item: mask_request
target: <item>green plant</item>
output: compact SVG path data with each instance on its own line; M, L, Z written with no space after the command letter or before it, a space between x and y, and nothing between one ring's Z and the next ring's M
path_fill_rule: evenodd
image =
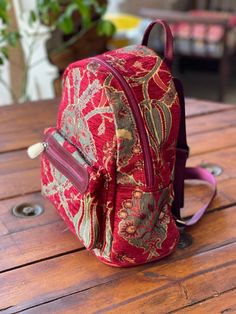
M0 23L1 21L0 28L0 65L2 65L7 58L8 60L8 47L10 46L14 47L16 46L19 39L20 39L20 35L18 31L14 30L11 29L9 13L9 6L7 1L5 0L1 0L0 3Z
M57 50L64 49L76 41L90 29L96 27L97 35L110 37L115 32L115 27L111 22L104 19L104 15L106 11L106 1L100 0L75 0L71 1L65 0L37 0L35 10L30 11L28 17L28 23L30 27L42 23L48 26L50 32L58 28L65 36L65 40L62 46L57 48ZM3 65L8 58L9 47L15 47L21 38L28 35L25 31L12 29L10 18L10 6L7 0L0 0L0 66ZM35 65L31 63L32 55L34 51L38 28L36 26L36 29L33 40L29 47L29 53L27 57L23 82L22 83L22 94L20 97L20 101L24 101L27 100L27 91L28 75L29 69ZM3 79L0 71L0 81L10 92L15 102L17 100L13 92ZM42 61L41 59L37 64Z
M108 21L103 19L103 15L105 14L106 10L106 5L102 1L92 0L75 0L71 1L61 0L37 0L37 12L31 11L30 18L31 21L35 21L38 15L45 24L50 26L57 27L62 30L64 34L70 34L76 31L75 26L75 22L72 17L76 12L80 15L81 19L81 26L83 30L90 28L93 24L97 24L97 28L99 35L104 35L108 36L112 35L115 29L113 24ZM96 14L99 19L92 22L92 15Z
M18 31L12 29L10 24L9 7L7 0L1 0L0 3L0 66L4 64L8 58L8 53L9 47L14 47L17 45L19 38L20 40L20 35ZM0 70L0 83L9 91L12 96L13 100L16 101L15 95L14 94L11 88L2 77L1 72Z

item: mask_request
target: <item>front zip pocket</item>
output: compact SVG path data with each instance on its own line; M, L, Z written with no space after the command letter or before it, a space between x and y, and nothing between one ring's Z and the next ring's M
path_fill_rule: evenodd
M46 135L44 143L46 147L44 153L53 165L64 175L68 178L77 189L79 193L85 193L88 187L88 172L86 168L86 164L76 149L73 154L69 153L62 145L64 140L63 137L58 134L54 133L53 135Z
M63 137L56 129L48 129L43 143L44 149L41 159L41 168L42 190L43 195L47 197L54 205L62 217L69 226L72 231L76 234L83 243L87 249L93 249L101 245L100 241L101 235L100 228L102 220L103 188L103 177L101 169L96 169L90 165L80 151Z

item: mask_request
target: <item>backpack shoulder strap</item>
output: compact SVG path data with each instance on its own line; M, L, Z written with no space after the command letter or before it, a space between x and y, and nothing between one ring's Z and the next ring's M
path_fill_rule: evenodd
M183 88L181 83L178 79L174 79L175 86L179 96L181 109L181 113L179 131L177 142L174 187L175 196L174 201L172 207L172 213L176 220L177 224L182 225L192 225L196 223L202 216L207 208L214 197L216 193L216 182L214 176L209 172L207 170L200 167L194 168L186 168L186 162L189 155L189 148L187 144L186 134L185 113L185 102ZM212 194L209 198L209 202L195 213L189 220L182 221L181 217L180 209L184 206L184 179L202 180L212 185ZM170 69L171 69L173 58L173 38L171 30L167 22L163 20L157 19L150 24L146 30L143 37L142 44L143 45L147 46L150 34L155 25L159 24L163 28L165 35L164 60Z
M186 162L189 155L189 148L187 144L186 132L185 113L185 102L182 84L178 79L174 79L175 86L179 96L181 111L180 121L179 132L177 140L176 157L175 171L174 186L175 198L172 207L172 212L178 224L188 226L195 224L203 215L216 194L216 181L214 176L210 172L205 169L200 167L190 168L186 168ZM208 183L212 186L212 192L207 203L195 213L192 217L187 220L182 220L180 211L184 204L184 179L198 180L202 180Z

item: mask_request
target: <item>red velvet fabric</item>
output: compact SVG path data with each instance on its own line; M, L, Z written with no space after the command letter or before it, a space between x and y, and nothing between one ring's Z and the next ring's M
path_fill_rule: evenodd
M144 263L159 259L169 254L175 249L179 234L170 211L173 198L173 184L176 147L180 115L179 99L168 66L153 51L143 46L132 46L103 54L102 58L118 72L128 84L133 94L142 118L142 125L137 125L126 94L121 84L107 68L92 58L80 61L70 65L64 75L64 89L59 111L56 130L64 139L60 145L74 156L89 172L89 183L87 191L83 194L79 193L64 174L59 172L43 153L42 160L42 182L44 195L50 199L70 228L75 233L88 249L92 249L96 256L102 261L113 266L126 267ZM154 181L152 186L148 185L145 163L145 154L150 154L152 160ZM144 128L148 139L149 152L143 150L143 140L140 136L140 128Z

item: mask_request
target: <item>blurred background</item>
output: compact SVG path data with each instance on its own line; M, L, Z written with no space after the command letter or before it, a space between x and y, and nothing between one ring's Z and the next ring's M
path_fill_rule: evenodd
M170 23L175 40L175 52L174 75L178 76L183 82L186 96L236 104L236 0L164 0L137 0L133 1L117 0L76 0L72 1L62 0L0 0L0 105L19 103L26 101L60 97L62 74L68 64L74 61L127 45L139 44L145 29L150 21L156 18L163 18ZM164 37L161 30L157 28L152 33L150 45L157 53L162 54Z

